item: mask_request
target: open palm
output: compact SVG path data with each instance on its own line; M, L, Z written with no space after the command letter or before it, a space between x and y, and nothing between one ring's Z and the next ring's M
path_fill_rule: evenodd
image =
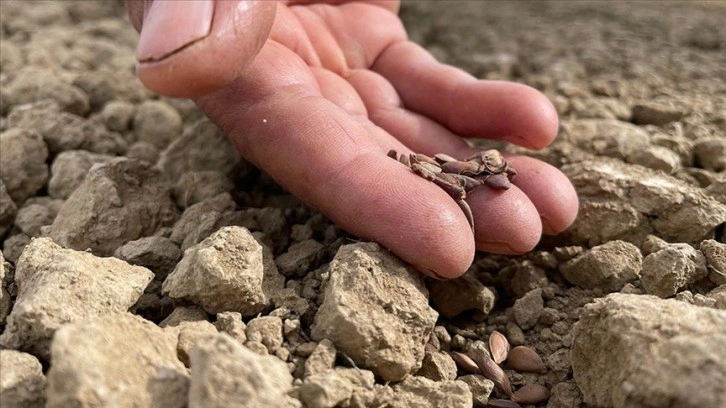
M526 147L540 148L550 143L557 132L557 116L552 106L541 93L523 85L494 81L479 81L459 69L440 64L422 48L407 40L405 30L396 15L397 1L333 2L343 4L279 4L275 7L232 8L219 1L208 36L161 58L147 58L140 52L139 76L153 89L171 95L192 96L206 114L222 128L246 159L266 171L281 185L355 235L378 242L424 272L441 277L456 277L468 269L476 249L511 254L529 251L544 233L555 233L567 228L577 213L577 198L571 185L560 171L542 162L522 156L507 157L518 172L514 188L502 191L483 187L471 191L468 200L474 214L476 233L472 234L463 212L443 190L410 172L407 168L385 155L391 148L400 152L443 153L462 158L474 151L461 137L503 139ZM250 23L240 31L240 13L248 13ZM148 41L139 48L154 56Z

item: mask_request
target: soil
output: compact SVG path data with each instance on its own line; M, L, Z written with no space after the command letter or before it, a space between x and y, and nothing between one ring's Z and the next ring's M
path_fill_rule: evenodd
M484 79L518 81L543 91L560 113L561 132L553 146L536 152L495 143L485 145L534 156L562 169L572 179L581 201L579 218L566 233L544 239L532 253L510 257L480 253L464 277L448 282L426 280L374 243L361 243L291 196L239 156L215 126L208 122L191 102L160 97L146 90L133 75L136 35L120 1L0 2L0 236L3 256L0 260L0 406L183 406L430 407L508 406L567 407L726 407L726 55L726 5L722 2L545 2L405 1L400 14L412 38L440 59ZM504 334L511 346L525 346L500 365L516 394L510 398L496 369L483 372L452 351L468 354L481 367L486 354L502 355L501 343L490 350L487 341L494 331Z

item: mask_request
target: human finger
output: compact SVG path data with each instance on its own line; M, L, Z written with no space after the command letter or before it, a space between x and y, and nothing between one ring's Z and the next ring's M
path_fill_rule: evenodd
M244 70L255 57L268 37L275 17L276 2L249 0L212 1L208 0L165 0L161 1L127 0L129 15L140 35L137 51L137 74L146 87L158 93L174 97L197 97L216 90L230 82Z
M435 120L457 134L467 137L480 137L505 140L529 148L541 148L552 142L558 130L558 121L555 109L543 94L527 86L510 82L478 80L462 70L437 62L426 50L411 42L403 41L394 44L382 51L372 68L391 82L400 96L405 107Z

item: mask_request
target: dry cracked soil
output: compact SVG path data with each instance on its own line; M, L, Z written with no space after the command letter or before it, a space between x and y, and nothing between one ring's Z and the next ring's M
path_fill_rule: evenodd
M453 281L429 281L373 242L360 242L282 190L272 179L242 160L219 131L188 101L163 98L146 91L133 74L136 35L120 1L4 1L0 2L0 235L0 407L15 407L694 407L726 407L726 54L725 2L573 2L405 1L400 14L412 37L439 58L482 78L518 81L538 88L553 101L562 119L559 137L551 147L535 152L499 144L495 147L534 156L561 168L574 183L581 201L579 217L566 233L544 239L532 253L511 257L479 253L466 275Z

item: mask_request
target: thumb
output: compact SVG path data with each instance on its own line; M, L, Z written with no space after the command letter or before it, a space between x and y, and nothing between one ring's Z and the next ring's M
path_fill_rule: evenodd
M225 86L239 75L253 60L267 39L275 16L276 2L265 0L126 0L131 22L140 33L136 56L137 60L137 73L143 84L153 91L167 96L191 98L202 96Z

